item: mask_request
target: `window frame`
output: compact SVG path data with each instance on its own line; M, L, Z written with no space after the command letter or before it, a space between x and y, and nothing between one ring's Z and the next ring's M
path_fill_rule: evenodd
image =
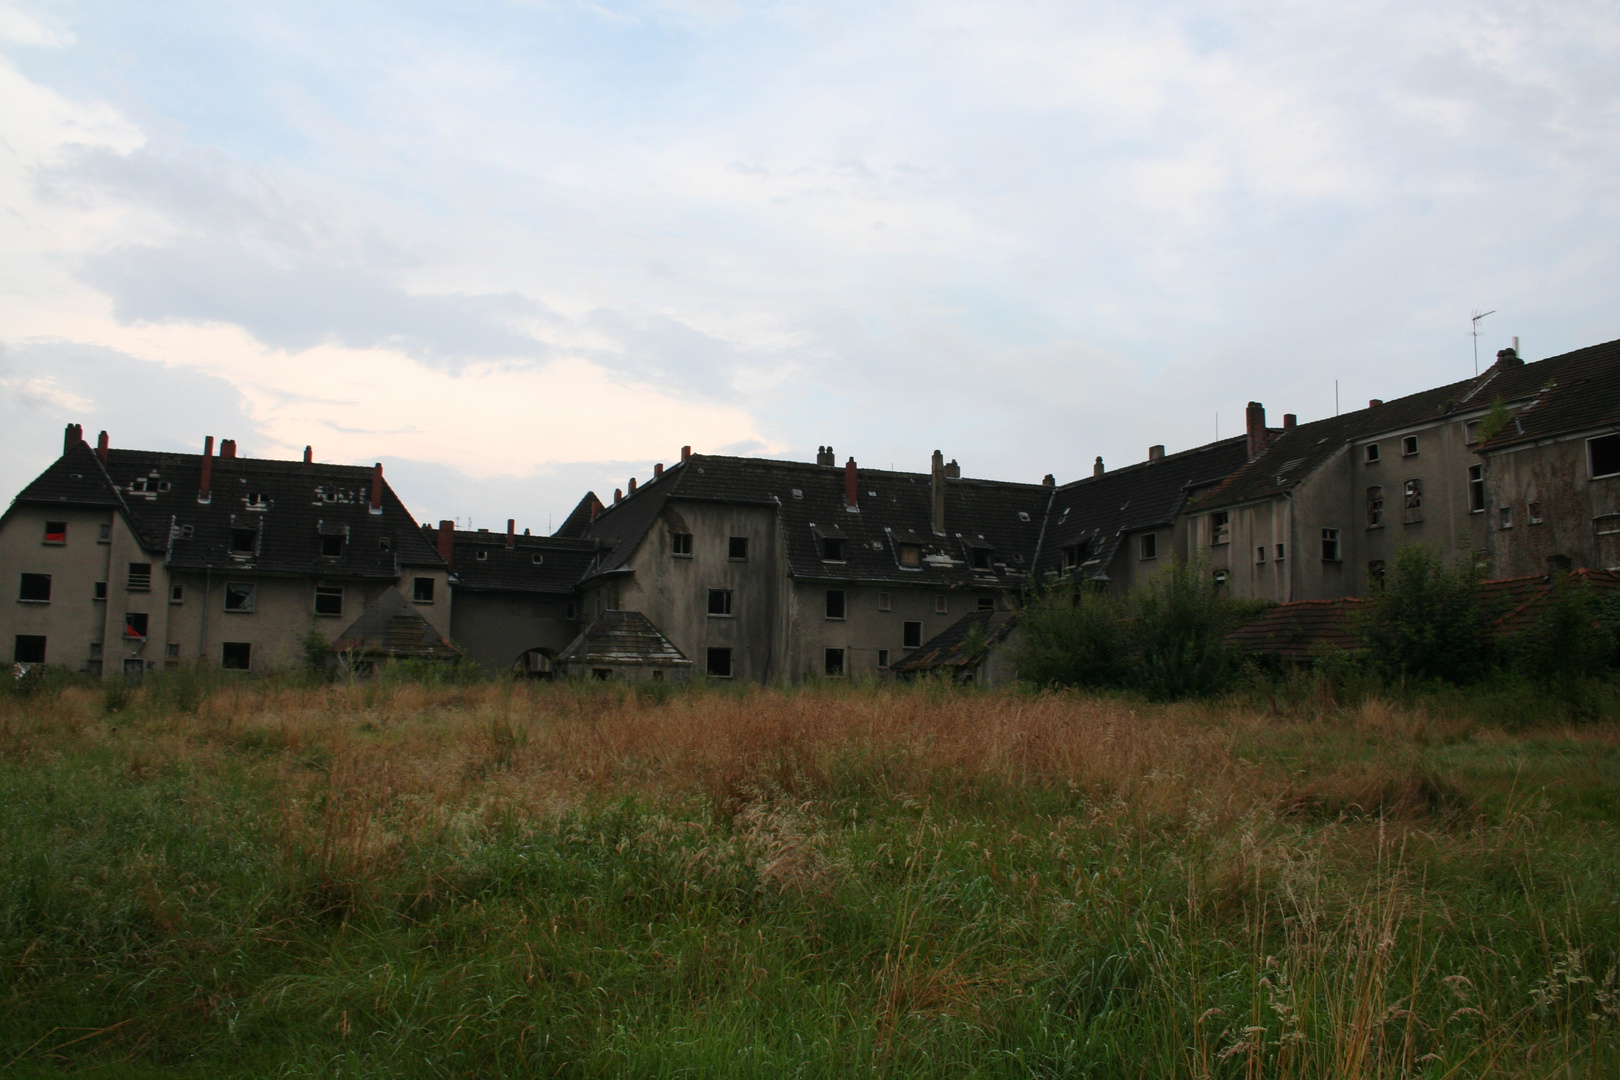
M890 667L890 650L886 649L877 649L877 666L879 670L885 670Z
M54 546L64 546L67 542L67 531L68 521L44 521L44 537L41 543ZM53 530L53 526L58 527Z
M412 591L412 603L419 605L430 605L435 603L436 589L436 578L429 576L413 576Z
M1423 494L1421 477L1415 477L1406 479L1403 488L1403 523L1408 524L1420 523L1424 520L1423 513Z
M1620 476L1620 433L1608 433L1603 435L1590 437L1586 440L1588 472L1590 481ZM1598 473L1597 444L1613 440L1615 452L1614 470L1608 472Z
M1411 434L1401 438L1401 456L1406 457L1417 456L1420 452L1420 446L1418 434Z
M693 534L689 532L678 532L669 530L670 551L672 557L689 559L693 557Z
M914 650L921 647L923 642L923 622L919 620L903 620L902 625L902 648L906 650Z
M1342 530L1337 528L1323 527L1321 530L1322 562L1335 562L1342 563L1343 559Z
M152 563L127 563L126 591L149 592L151 587L152 569Z
M833 678L842 678L847 676L846 653L845 648L831 647L824 647L824 672L826 677Z
M1379 463L1381 460L1380 444L1376 442L1366 444L1364 448L1364 464L1370 465Z
M43 665L47 663L48 649L48 635L35 635L19 634L14 636L13 664L31 664ZM33 657L34 650L32 646L37 641L37 658ZM26 657L24 646L26 642L29 646Z
M123 639L143 642L147 640L150 628L149 613L143 612L125 612L124 629L121 635Z
M256 612L256 582L226 581L223 590L223 611L234 614L251 614ZM233 607L233 597L237 601Z
M1286 558L1286 547L1284 542L1279 542L1274 545L1274 551L1273 562L1283 562Z
M825 619L832 621L843 621L847 619L848 613L848 597L847 590L841 588L837 589L826 589L824 603Z
M720 647L706 647L705 662L705 677L731 679L735 676L732 648L728 646ZM716 665L717 659L723 662L724 672L716 671Z
M1257 565L1265 565L1267 561L1266 554L1266 545L1257 545L1255 563Z
M52 575L47 573L21 572L19 576L19 590L17 602L31 604L45 605L51 603ZM31 584L36 592L42 591L43 595L28 596Z
M252 671L252 642L235 642L221 641L220 664L222 670L247 671ZM237 663L233 662L233 655L239 651L241 662Z
M1514 505L1498 506L1498 527L1503 530L1512 529L1514 526Z
M1371 485L1366 488L1366 528L1371 529L1379 529L1384 528L1384 521L1385 501L1383 491L1383 485Z
M1210 544L1211 548L1229 544L1231 528L1230 517L1230 511L1223 510L1213 512L1209 514Z
M898 547L897 556L900 567L909 569L921 569L922 548L919 544L901 543Z
M708 617L717 618L734 618L734 590L727 588L708 588L707 593L706 613Z
M749 536L728 536L728 561L739 562L744 562L748 561Z
M836 537L821 537L820 542L820 561L842 563L847 561L844 549L844 539Z
M1543 504L1536 502L1531 502L1527 504L1527 525L1540 525L1545 523L1544 509Z
M893 610L893 593L881 591L877 595L877 610L881 612L889 612Z
M1158 559L1157 548L1157 532L1148 532L1141 534L1138 538L1138 555L1139 561L1152 561Z
M314 586L312 612L319 617L342 617L345 595L345 588L341 585L322 585L318 584ZM330 600L336 598L336 610L322 610L322 600Z
M1467 473L1470 514L1483 514L1486 510L1486 497L1485 480L1483 474L1483 463L1468 466Z
M994 572L993 560L994 550L992 549L974 545L971 549L971 568L977 571Z
M258 553L260 534L260 529L241 526L231 526L228 553L233 556L246 555L254 555ZM240 543L243 538L249 538L250 542L244 547Z
M184 585L179 583L171 583L169 590L169 603L172 605L183 605L185 601Z
M321 558L335 559L343 557L345 545L345 538L342 533L322 533L320 537L321 545L320 554ZM335 544L336 551L328 549Z
M949 601L948 594L944 593L935 593L935 614L944 615L949 614Z

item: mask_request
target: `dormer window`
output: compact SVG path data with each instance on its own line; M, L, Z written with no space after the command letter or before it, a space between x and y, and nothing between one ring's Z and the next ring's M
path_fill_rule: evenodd
M268 508L268 501L266 496L262 493L253 493L245 497L245 501L247 509L263 510Z
M152 489L149 477L137 477L131 481L130 490L133 493L149 493Z
M343 556L344 538L341 534L327 534L321 536L321 556L329 558L337 558Z
M821 542L821 560L831 562L844 562L843 540L835 538L823 538Z
M475 557L477 561L487 561L488 557L488 551L480 548L477 552Z
M543 555L536 553L531 555L531 565L543 565Z
M258 530L250 528L232 528L230 535L230 545L229 550L232 555L250 555L255 553L259 536ZM341 538L337 538L341 543Z
M993 552L990 548L974 547L971 551L971 562L973 570L984 571L989 571L993 570L992 561Z
M905 567L920 567L921 557L921 546L914 544L900 544L899 549L899 560L901 565Z

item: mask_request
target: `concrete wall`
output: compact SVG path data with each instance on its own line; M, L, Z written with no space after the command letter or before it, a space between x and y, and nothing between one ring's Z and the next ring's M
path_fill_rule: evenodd
M491 674L509 671L532 649L542 649L554 654L560 652L579 633L579 620L568 613L576 605L573 597L511 592L472 592L458 589L455 597L454 614L450 635L453 641L466 651L467 656Z
M112 511L17 507L0 529L0 565L8 569L0 594L0 648L4 648L4 660L11 661L16 635L47 637L46 663L76 671L100 671L101 657L92 655L92 644L100 645L105 638L110 609L116 609L120 627L126 599L121 579L115 592L108 570L114 546L111 535L115 516ZM51 599L47 604L19 601L21 573L51 574ZM43 535L46 521L65 521L67 525L65 544L46 544ZM108 601L94 600L94 582L108 581ZM103 527L110 533L106 540L100 537Z
M1178 537L1173 525L1161 528L1136 531L1123 537L1107 570L1110 592L1125 593L1150 580L1174 565L1178 552ZM1148 560L1142 557L1143 538L1150 535L1155 538L1156 555Z
M981 598L1006 606L995 590L955 590L842 582L797 580L792 583L791 601L797 632L792 638L785 675L791 681L825 676L827 648L844 649L845 677L876 677L885 671L879 667L880 651L887 650L891 665L913 650L904 645L904 622L913 621L922 623L920 642L925 643L974 609ZM845 591L845 619L827 618L827 591L835 588ZM890 610L882 610L885 595ZM943 599L945 611L937 610Z
M1509 577L1548 573L1552 558L1568 559L1570 568L1620 568L1620 535L1597 536L1593 519L1620 513L1620 477L1591 478L1586 443L1593 432L1529 446L1514 447L1490 454L1486 468L1488 505L1483 517L1489 532L1489 548L1494 576ZM1542 522L1531 524L1529 510L1531 503L1540 505ZM1512 508L1512 526L1502 527L1501 508Z

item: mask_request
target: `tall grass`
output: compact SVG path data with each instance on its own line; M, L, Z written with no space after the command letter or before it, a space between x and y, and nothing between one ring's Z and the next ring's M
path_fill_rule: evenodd
M1458 716L1368 702L1308 712L1042 695L950 694L871 687L671 693L657 700L596 686L427 686L376 682L303 687L221 682L195 699L148 683L111 714L98 691L72 687L0 704L0 959L0 1069L28 1076L100 1069L114 1075L483 1076L503 1075L1384 1077L1613 1075L1620 1067L1617 917L1620 726L1545 727L1526 738Z

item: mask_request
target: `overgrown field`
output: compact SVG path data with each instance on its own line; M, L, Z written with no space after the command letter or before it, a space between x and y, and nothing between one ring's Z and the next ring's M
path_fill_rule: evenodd
M1234 704L1152 706L1118 699L861 688L636 695L570 687L358 685L298 689L250 682L179 693L155 683L127 698L79 687L0 703L0 1066L19 1076L510 1076L1595 1077L1620 1075L1620 722L1515 732L1376 703L1283 715Z

